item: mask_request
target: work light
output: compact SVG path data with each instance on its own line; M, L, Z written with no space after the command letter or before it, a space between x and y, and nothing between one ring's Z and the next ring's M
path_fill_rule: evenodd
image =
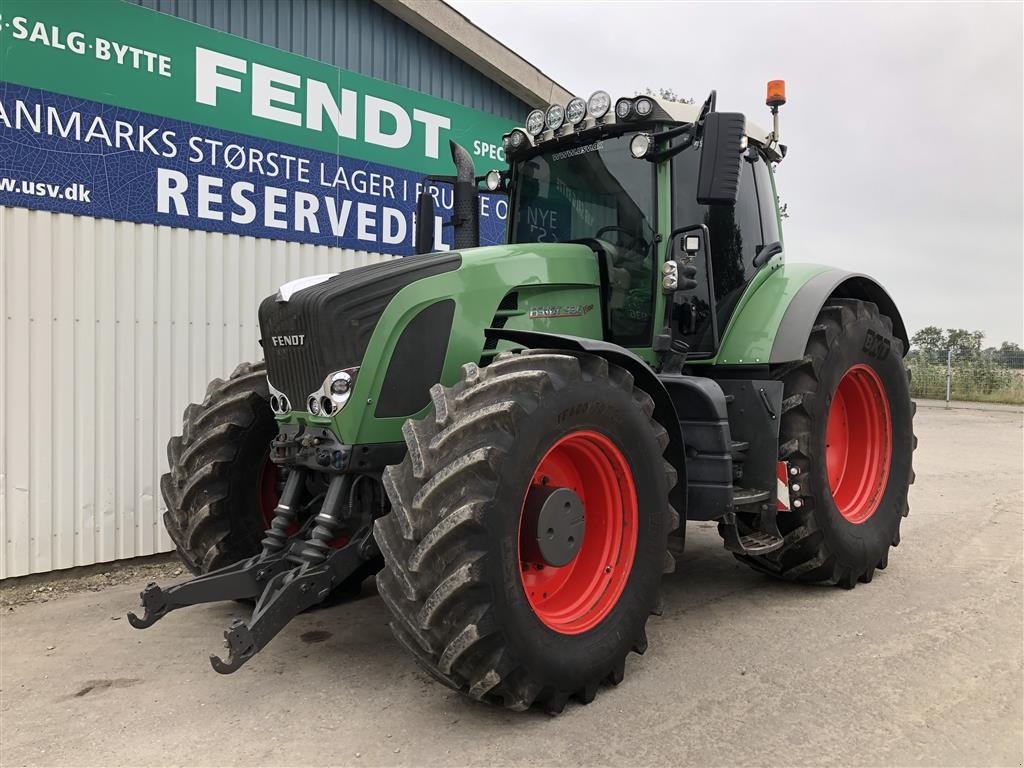
M564 121L564 110L562 106L557 104L551 104L547 110L545 120L546 127L550 130L554 131L561 127Z
M632 100L627 98L621 98L616 102L615 109L615 114L618 119L624 119L632 113L633 105Z
M645 157L651 150L653 143L652 137L648 134L644 133L638 133L632 139L630 143L630 152L633 157L639 159Z
M486 175L484 181L486 189L491 192L496 192L502 187L502 181L501 172L497 170L491 170Z
M646 97L640 97L634 101L633 106L636 114L641 117L648 117L653 111L654 104L652 100Z
M530 112L526 120L526 130L533 136L537 136L544 130L545 122L545 115L543 111L536 109Z
M609 94L601 89L593 93L589 98L587 104L587 113L596 120L603 118L607 113L611 105L611 99Z
M581 98L576 97L569 102L565 109L565 117L569 124L575 126L582 122L585 118L587 113L587 104Z

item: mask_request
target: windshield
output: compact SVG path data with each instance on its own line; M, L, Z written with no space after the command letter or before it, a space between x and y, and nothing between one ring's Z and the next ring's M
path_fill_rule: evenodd
M653 165L633 158L628 151L631 134L596 141L523 161L518 168L514 209L514 242L562 242L585 238L599 238L627 249L652 242L654 234L654 190Z
M511 243L562 242L585 239L598 239L609 261L608 326L613 340L626 346L647 344L650 340L654 273L653 262L656 228L654 203L655 185L653 164L633 158L629 151L632 133L532 157L521 162L516 170L512 208Z

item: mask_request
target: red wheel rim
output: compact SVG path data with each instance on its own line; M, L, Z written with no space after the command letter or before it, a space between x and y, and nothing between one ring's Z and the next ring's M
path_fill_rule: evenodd
M872 367L857 363L845 373L836 390L829 411L826 434L826 461L828 478L833 499L841 515L848 521L855 524L863 523L876 512L884 492L890 468L892 449L892 433L889 403L882 381Z
M565 566L556 567L523 559L524 535L521 511L518 547L521 581L528 600L535 614L549 628L562 634L574 635L587 631L601 622L618 602L630 574L636 549L638 530L638 506L632 473L623 454L609 438L595 431L581 430L563 436L545 454L536 467L530 484L571 488L583 502L585 530L581 547L574 559Z
M258 493L259 510L264 529L268 529L275 515L275 511L279 498L278 475L278 468L268 457L261 468L258 482L259 486Z

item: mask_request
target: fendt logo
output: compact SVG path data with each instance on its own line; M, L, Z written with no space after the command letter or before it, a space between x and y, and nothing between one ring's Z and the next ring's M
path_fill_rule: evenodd
M292 335L276 335L271 337L272 345L276 347L283 347L300 346L304 345L305 334L294 334Z

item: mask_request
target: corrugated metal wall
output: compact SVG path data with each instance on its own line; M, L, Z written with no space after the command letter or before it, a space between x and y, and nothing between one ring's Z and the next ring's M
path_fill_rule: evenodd
M258 358L257 303L288 279L358 266L389 257L334 248L0 207L0 421L0 578L154 553L172 548L163 529L159 479L166 466L165 444L178 428L186 404L202 399L208 379L229 374L239 361Z
M131 0L139 5L297 54L326 62L343 69L384 80L424 93L516 121L522 121L531 108L499 85L371 0L166 0Z
M259 301L288 279L362 265L388 256L243 237L0 207L0 530L0 578L168 551L173 546L163 530L159 478L166 468L165 446L188 402L202 399L208 379L229 374L239 361L258 358L256 311ZM129 0L140 5L500 116L519 120L530 108L506 90L370 0Z

